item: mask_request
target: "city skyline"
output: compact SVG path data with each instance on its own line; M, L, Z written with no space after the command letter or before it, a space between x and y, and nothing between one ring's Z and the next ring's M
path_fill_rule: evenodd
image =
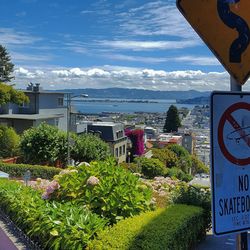
M103 88L114 87L137 88L156 90L188 90L193 89L201 91L212 90L229 90L229 75L178 11L175 5L175 1L126 0L122 1L106 0L62 1L20 0L12 1L2 0L5 9L0 18L0 44L6 47L15 66L15 83L18 88L24 88L28 82L40 83L45 89L82 88ZM243 90L250 89L247 82Z

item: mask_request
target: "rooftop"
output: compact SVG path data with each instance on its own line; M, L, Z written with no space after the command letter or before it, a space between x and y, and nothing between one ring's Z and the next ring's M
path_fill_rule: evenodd
M49 115L43 114L2 114L4 115L0 115L0 119L13 119L30 120L37 120L48 119L59 118L65 116L62 114L47 114Z

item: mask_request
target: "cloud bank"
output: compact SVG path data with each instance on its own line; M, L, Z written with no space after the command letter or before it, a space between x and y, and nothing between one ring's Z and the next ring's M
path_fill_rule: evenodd
M46 89L82 88L107 88L111 87L132 88L136 88L154 90L190 90L192 89L200 91L215 90L229 90L229 75L225 72L203 72L199 70L173 71L169 72L162 70L135 68L112 66L106 66L101 67L83 68L36 68L20 67L15 69L15 78L14 82L18 88L25 88L28 82L39 83Z

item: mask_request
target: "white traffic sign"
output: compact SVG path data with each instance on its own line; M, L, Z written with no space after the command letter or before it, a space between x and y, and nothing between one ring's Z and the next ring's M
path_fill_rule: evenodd
M211 98L211 158L213 206L213 230L216 235L220 235L242 231L246 231L250 229L250 93L244 92L213 92Z

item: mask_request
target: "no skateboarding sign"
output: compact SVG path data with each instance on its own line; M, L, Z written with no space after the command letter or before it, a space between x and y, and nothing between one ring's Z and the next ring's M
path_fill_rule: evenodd
M215 234L219 235L241 231L247 231L250 227L250 93L243 92L239 93L235 92L213 92L211 100L211 151L213 206L213 229Z

